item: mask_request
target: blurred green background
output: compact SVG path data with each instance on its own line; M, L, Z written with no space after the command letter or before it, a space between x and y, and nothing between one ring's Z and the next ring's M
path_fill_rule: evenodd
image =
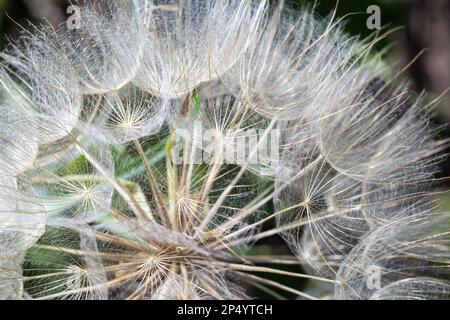
M441 95L450 87L450 0L339 0L324 0L320 1L308 0L285 0L294 6L309 5L315 5L319 15L326 16L336 8L337 17L345 17L345 26L348 33L362 37L370 36L375 31L368 29L366 23L369 16L366 9L372 5L377 5L381 10L381 22L384 29L380 32L396 29L380 42L377 49L390 48L386 55L387 63L391 65L394 71L400 70L410 62L424 49L427 49L420 57L402 76L406 79L410 79L417 91L427 90L431 98ZM20 36L20 26L27 27L29 21L36 24L40 23L44 18L56 26L64 22L67 16L66 11L71 1L63 0L0 0L0 46L4 46L8 39L14 40ZM445 125L450 123L450 93L445 93L438 107L435 118L436 123ZM273 238L262 244L258 248L260 254L289 254L288 250L279 239ZM450 210L450 192L444 192L441 196L443 208ZM442 177L450 177L450 159L443 163ZM309 284L304 281L296 281L295 285L291 278L288 284L304 290ZM441 186L443 191L450 190L450 184L447 180ZM450 137L450 131L448 127L442 135ZM286 283L285 277L280 277L275 279ZM262 297L269 297L260 292L256 295ZM297 267L287 268L295 271ZM315 288L316 292L322 288Z

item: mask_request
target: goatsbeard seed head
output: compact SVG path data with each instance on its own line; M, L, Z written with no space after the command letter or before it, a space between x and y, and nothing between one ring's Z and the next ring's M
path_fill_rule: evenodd
M111 1L103 7L82 7L80 29L39 27L1 54L0 157L0 299L245 299L251 296L250 285L284 299L287 293L305 299L325 298L354 299L449 298L448 213L437 213L433 192L435 177L447 142L434 140L437 131L428 124L433 106L414 96L407 85L397 85L387 78L378 58L369 49L374 45L345 35L338 21L317 18L311 9L293 10L281 3L273 8L267 1L138 0L126 3ZM261 253L265 239L279 235L291 247L292 257ZM300 290L268 278L267 274L312 280L313 286L327 289L318 297L315 290ZM285 271L284 264L301 264L303 273Z

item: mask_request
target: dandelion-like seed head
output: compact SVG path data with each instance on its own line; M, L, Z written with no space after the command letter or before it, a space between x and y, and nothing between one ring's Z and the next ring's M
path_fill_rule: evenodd
M281 3L273 5L266 1L134 0L126 4L121 1L81 7L81 26L77 29L40 26L1 53L0 152L0 299L246 299L253 296L252 287L277 297L357 299L448 298L450 293L448 281L448 213L438 213L433 190L448 141L437 141L429 119L434 103L427 103L424 96L414 96L409 87L387 77L372 49L376 39L361 40L344 35L340 21L316 17L313 9L294 10ZM289 256L261 253L266 239L279 237L286 242L293 254ZM313 290L303 290L268 278L267 274L312 281ZM328 288L321 297L314 287ZM299 270L287 272L286 265L295 265Z

